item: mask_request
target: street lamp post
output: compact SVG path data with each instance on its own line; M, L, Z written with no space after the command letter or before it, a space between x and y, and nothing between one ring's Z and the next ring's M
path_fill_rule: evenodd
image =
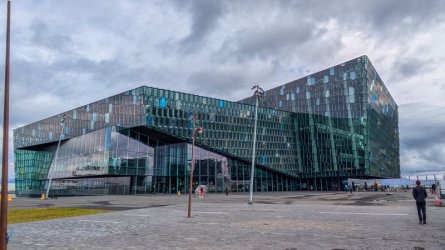
M0 250L7 249L7 245L9 237L7 231L7 224L8 202L7 198L8 192L8 161L9 119L9 90L10 68L10 18L11 2L8 0L7 3L7 16L6 39L5 78L4 98L3 129L2 168L1 173L2 173L1 182L1 193L0 216Z
M62 136L64 134L65 120L70 116L66 114L63 114L61 120L61 125L62 125L57 147L54 160L54 169L57 163L58 155L61 142ZM50 168L48 173L49 177L48 188L47 186L46 194L45 198L48 198L52 182L52 174L50 174L50 172L51 168Z
M252 89L253 90L255 89L254 95L256 100L255 110L254 125L253 143L252 150L252 156L251 173L249 193L249 199L248 204L252 205L253 203L253 191L254 171L255 159L256 147L256 143L257 123L257 116L258 104L261 97L264 92L262 88L257 85L253 86Z
M188 218L191 218L191 207L192 193L193 185L192 187L193 178L193 174L195 165L194 154L195 141L196 133L201 134L203 133L203 129L201 127L197 127L196 118L196 114L194 111L193 116L193 121L192 140L192 157L190 173L189 178L189 191L188 210Z

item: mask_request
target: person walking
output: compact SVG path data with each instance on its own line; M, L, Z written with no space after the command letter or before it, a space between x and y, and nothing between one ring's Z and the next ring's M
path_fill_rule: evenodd
M348 184L345 184L344 188L346 195L348 193L349 189L349 188Z
M225 191L226 196L228 196L229 192L229 189L227 185L226 184Z
M416 182L416 186L413 190L413 196L416 201L416 205L419 219L419 224L427 224L426 221L426 199L428 195L424 187L420 186L421 183L419 179Z

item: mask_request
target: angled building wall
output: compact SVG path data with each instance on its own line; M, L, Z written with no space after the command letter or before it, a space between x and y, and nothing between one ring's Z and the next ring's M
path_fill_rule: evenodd
M265 92L260 105L264 107L294 112L297 120L299 145L296 150L301 152L305 176L310 177L345 176L357 178L394 178L400 175L398 125L398 109L396 104L369 60L367 56L363 56L272 89ZM253 96L240 101L242 103L254 103Z

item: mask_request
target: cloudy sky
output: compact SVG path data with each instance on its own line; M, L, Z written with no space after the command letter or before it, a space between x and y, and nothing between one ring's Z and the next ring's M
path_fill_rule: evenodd
M13 0L12 4L11 51L10 138L13 129L64 111L143 85L170 89L236 101L251 94L250 86L258 83L266 90L362 55L367 54L399 106L401 158L401 172L405 175L445 174L445 1L378 0L298 1L242 1L180 0L176 1L52 0ZM1 69L0 79L4 80L4 48L6 20L6 3L0 2L0 55ZM10 140L9 158L10 166L9 176L13 176L12 140ZM1 93L3 99L4 88L2 82Z

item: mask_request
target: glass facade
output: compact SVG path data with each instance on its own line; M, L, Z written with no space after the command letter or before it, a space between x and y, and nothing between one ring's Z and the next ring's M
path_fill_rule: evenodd
M308 178L308 182L316 187L337 185L329 180L334 176L360 178L397 178L400 174L398 123L398 107L367 57L363 56L278 87L265 92L260 105L264 107L273 108L294 112L294 121L297 140L296 150L299 165L302 166L302 176ZM242 103L253 104L256 100L252 97L239 101Z
M191 138L194 122L192 113L196 112L197 124L204 129L204 133L196 137L195 165L193 185L207 185L210 192L222 192L227 185L233 192L247 192L249 187L253 135L254 99L250 98L235 102L143 86L28 125L14 130L14 137L17 195L37 195L42 192L50 176L55 181L50 189L61 194L112 194L171 193L188 191L188 178L191 162ZM266 91L258 112L258 126L255 181L254 190L259 191L288 191L305 189L310 185L315 185L316 189L325 190L335 188L344 178L389 177L398 176L399 169L398 150L398 115L397 106L368 59L364 56L273 89ZM56 163L54 157L59 137L62 141ZM68 115L62 132L60 122L62 115Z

